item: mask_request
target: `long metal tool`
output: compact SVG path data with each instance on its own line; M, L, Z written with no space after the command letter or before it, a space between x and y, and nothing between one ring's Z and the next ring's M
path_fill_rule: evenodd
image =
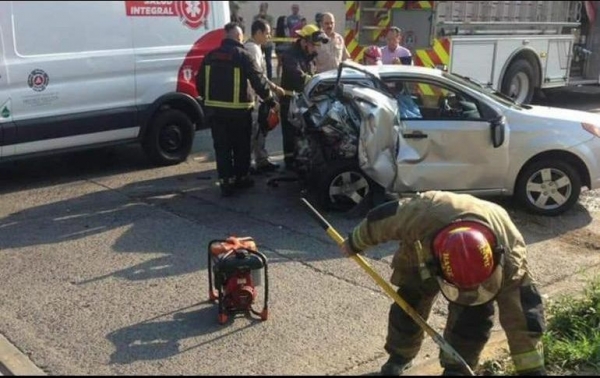
M424 331L428 334L441 349L461 364L470 375L475 376L474 372L466 362L454 348L439 334L432 328L427 323L406 301L402 299L389 283L382 278L360 254L355 254L350 257L359 264L376 282ZM313 217L333 240L339 245L344 244L344 239L331 225L305 198L300 198L311 211Z

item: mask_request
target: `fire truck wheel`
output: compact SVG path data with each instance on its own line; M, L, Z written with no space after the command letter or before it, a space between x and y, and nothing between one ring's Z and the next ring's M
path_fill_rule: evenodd
M533 99L535 83L534 73L534 69L528 61L523 59L519 59L511 63L504 76L502 81L501 92L515 100L517 102L527 104Z
M191 150L195 134L194 125L188 116L182 111L175 109L166 109L157 114L151 122L142 143L144 150L149 158L156 164L161 166L165 166L178 164L186 160Z

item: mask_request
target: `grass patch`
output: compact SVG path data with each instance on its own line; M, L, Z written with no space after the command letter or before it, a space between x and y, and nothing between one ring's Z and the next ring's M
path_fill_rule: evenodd
M548 374L557 375L577 374L582 373L596 375L600 374L600 278L596 279L588 283L581 296L563 296L546 304L546 310L547 330L543 337L546 367ZM508 354L493 360L485 361L479 370L481 375L515 375L514 367Z
M600 370L600 279L597 279L588 284L582 296L576 298L565 296L556 301L552 302L547 306L548 318L547 331L543 338L545 353L546 365L549 371L583 371L591 369Z

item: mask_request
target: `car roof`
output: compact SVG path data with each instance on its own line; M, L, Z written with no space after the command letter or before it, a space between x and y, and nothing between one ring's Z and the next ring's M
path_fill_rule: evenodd
M407 75L417 75L438 77L442 77L442 70L418 66L398 65L381 65L379 66L364 66L364 69L372 72L380 76L394 76L394 74ZM329 81L336 80L338 71L339 70L335 69L320 73L314 76L305 89L305 93L310 93L317 84L324 80ZM342 73L342 77L351 79L355 78L357 79L364 78L365 74L347 66Z
M386 76L390 74L398 73L427 75L441 77L442 70L418 66L398 65L382 65L380 66L365 66L364 68L369 71L373 72L377 74ZM321 72L315 76L315 79L319 78L319 81L325 79L337 77L337 69ZM348 76L351 77L353 76L358 77L364 76L363 74L351 68L346 68L343 72L344 77Z

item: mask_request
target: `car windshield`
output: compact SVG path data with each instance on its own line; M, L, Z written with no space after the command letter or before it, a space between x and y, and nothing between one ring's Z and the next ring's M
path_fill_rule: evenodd
M451 80L487 96L506 106L519 109L523 109L523 106L517 103L509 97L493 89L474 79L456 74L451 74L444 71L443 76L448 79Z

